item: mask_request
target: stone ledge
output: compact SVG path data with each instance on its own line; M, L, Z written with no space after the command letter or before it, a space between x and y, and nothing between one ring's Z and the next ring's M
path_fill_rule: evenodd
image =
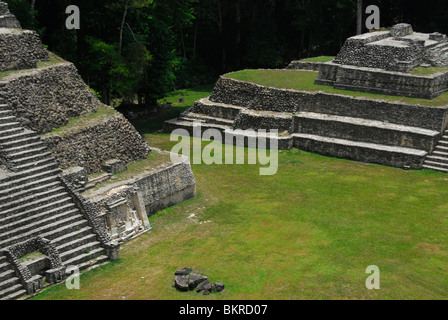
M245 106L250 109L292 113L305 112L310 112L367 119L393 123L401 125L417 127L442 132L448 124L448 106L426 106L409 104L402 102L394 102L364 97L356 97L339 94L334 94L317 91L308 91L268 87L253 83L222 76L218 81L212 94L210 100L214 102Z
M321 72L315 82L315 84L322 85L330 85L337 89L349 90L354 91L381 94L427 99L431 100L439 96L448 90L448 72L437 73L433 75L421 76L398 72L386 71L380 69L339 65L331 62L322 65Z
M374 163L396 167L403 168L421 169L424 161L428 153L424 151L415 149L387 146L369 143L357 142L348 140L331 138L314 135L304 134L293 134L294 142L294 146L302 150L320 154L330 156L363 162Z

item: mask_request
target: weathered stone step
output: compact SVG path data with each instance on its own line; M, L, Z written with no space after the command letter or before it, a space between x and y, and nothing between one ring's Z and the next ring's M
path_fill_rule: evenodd
M74 215L79 214L79 210L73 207L72 210L52 210L58 213L44 211L39 214L35 215L29 216L25 219L15 220L17 221L1 226L0 229L0 240L3 233L9 233L14 234L15 230L21 230L22 233L26 229L34 228L46 223L50 223L60 219Z
M36 135L33 136L23 137L19 139L12 140L7 142L0 141L1 146L2 146L5 152L9 152L9 150L15 148L28 145L39 142L42 140Z
M39 152L43 152L47 151L45 145L40 141L36 141L38 142L31 142L31 143L18 146L9 148L4 148L3 151L8 159L14 159L21 158L21 157L35 154ZM31 153L28 153L32 151L35 151Z
M1 292L8 288L12 286L14 286L20 283L19 279L16 277L11 277L13 278L9 278L9 279L2 282L0 282L0 292Z
M21 212L25 212L31 210L35 210L47 204L53 204L58 201L66 200L67 201L71 200L65 192L52 192L50 191L48 196L40 198L27 203L19 202L18 205L14 205L12 208L5 210L0 211L0 217L5 217L14 215Z
M16 291L13 292L8 295L1 298L0 299L1 300L15 300L23 296L27 293L26 290L24 290L22 285L18 285L14 287ZM0 295L1 297L1 292Z
M4 272L8 270L12 270L12 267L7 260L5 256L0 256L0 273Z
M19 283L9 287L1 291L0 292L0 300L12 300L17 298L21 296L25 293L25 290L23 290L23 286ZM16 278L17 280L18 282L18 278Z
M9 239L19 235L45 226L61 220L68 219L73 217L77 217L79 221L82 217L77 210L69 212L63 212L57 215L50 216L46 215L41 219L36 220L32 222L20 222L16 224L18 225L12 226L10 225L4 226L0 232L0 241Z
M20 123L16 122L10 122L12 123L8 123L0 124L0 132L5 131L12 129L20 128Z
M60 244L57 248L60 254L70 251L71 251L82 246L96 241L96 235L91 231L90 233L84 236L78 238L69 242L65 242L64 244Z
M448 157L444 157L439 155L430 155L427 157L427 161L432 161L441 163L448 164Z
M63 261L64 266L79 266L81 271L87 268L96 264L98 264L107 260L107 257L104 257L106 250L103 248L99 247L97 248L92 250L88 253L84 253L76 256L70 259ZM97 260L93 261L91 261L95 259ZM90 263L85 263L88 262Z
M174 130L179 129L184 129L191 135L189 136L193 136L193 129L198 126L196 126L193 122L189 121L174 119L173 120L169 120L164 123L164 132L168 133L172 133ZM230 126L221 125L217 124L202 123L201 128L202 132L203 132L208 129L216 129L222 132L228 129L230 129Z
M15 273L13 269L12 268L6 271L0 272L0 283L8 280L15 276Z
M52 164L37 168L34 168L30 170L24 171L19 172L7 177L0 179L0 190L4 190L28 183L37 180L52 176L56 177L61 171L59 168L54 168L56 167Z
M15 166L14 169L18 172L25 171L29 170L48 165L53 165L54 167L58 167L59 165L54 158L50 157L46 157L48 158L45 158L35 162L26 163L18 166Z
M97 249L91 254L83 256L80 257L79 260L82 261L84 260L86 262L81 262L77 264L78 267L81 271L91 267L99 265L109 260L109 258L105 255L105 250L103 249ZM90 257L94 257L94 258L89 260ZM72 261L76 262L75 258Z
M445 146L437 145L435 149L435 150L443 152L448 152L448 146Z
M61 201L55 202L39 208L35 208L31 211L25 212L21 212L15 215L10 216L0 219L0 225L5 226L14 223L21 223L24 221L30 223L43 217L48 216L57 215L64 212L70 212L73 214L79 213L73 203L69 202L66 199Z
M213 117L230 120L234 120L235 118L241 111L246 109L246 108L238 106L231 105L220 103L211 102L207 97L196 102L193 106L189 111L194 113L207 115Z
M186 112L181 115L180 119L186 121L192 121L190 122L199 121L204 123L213 124L217 124L221 125L230 126L229 127L233 125L233 120L228 120L226 119L213 117L201 114L194 113L190 112Z
M6 124L16 122L17 120L15 116L1 114L0 112L0 124Z
M34 188L42 185L43 186L47 184L52 182L57 181L57 175L53 175L51 176L45 177L41 179L37 179L29 182L25 182L14 187L11 187L7 184L0 186L0 196L2 197L6 197L9 195L13 195L20 192L25 191L25 192L32 188Z
M5 129L0 129L0 137L7 137L18 134L24 131L24 128L20 127L13 127L15 128Z
M61 236L52 240L52 244L53 244L57 247L58 247L66 243L68 243L84 237L88 235L94 234L92 228L88 226L77 230L76 230L70 233L64 234Z
M424 160L428 153L423 150L408 148L388 146L384 145L335 138L306 134L293 134L294 142L294 146L302 150L329 156L363 162L377 163L379 164L402 168L407 168L420 169Z
M82 220L78 220L74 222L69 222L65 224L62 224L56 228L53 229L42 234L40 235L43 237L52 241L54 240L52 239L58 239L65 235L67 235L83 229L88 227L88 223L87 220L83 219Z
M431 170L438 171L446 173L448 173L448 169L443 168L441 167L425 164L422 167L425 169Z
M56 186L56 187L42 191L40 191L19 199L13 199L5 202L1 202L0 211L4 212L19 206L23 210L24 206L34 206L34 201L39 201L51 196L65 194L65 188L61 186Z
M37 137L35 132L28 130L25 129L19 132L19 133L6 136L2 137L0 137L0 144L8 143L9 142L23 139L31 137Z
M294 132L298 133L322 136L363 142L424 150L431 151L437 143L440 136L439 132L432 130L389 123L373 120L324 114L305 112L301 112L294 116Z
M29 156L31 157L26 157L19 159L9 161L9 163L15 167L31 163L44 159L51 157L52 157L52 154L49 152L40 153L40 154Z
M75 248L64 252L60 254L62 261L66 266L66 262L71 260L84 254L89 254L90 252L100 248L102 249L99 242L97 241L93 241L84 244Z
M427 165L434 167L445 169L448 169L448 163L440 162L440 160L435 161L431 160L426 160L424 164Z
M3 109L5 110L0 110L0 116L1 118L5 117L12 116L14 115L12 111L11 110L7 110Z
M68 197L65 197L58 201L55 201L42 205L38 207L34 207L31 209L27 211L16 212L12 211L10 215L6 215L2 212L0 212L0 221L4 222L4 223L8 222L12 219L22 219L29 216L33 215L38 214L45 211L52 211L53 209L57 209L60 207L67 206L65 205L73 204L72 199Z
M448 159L448 150L441 151L437 151L437 150L433 152L434 155L442 157L447 157Z
M35 236L45 234L43 233L53 234L57 233L57 230L61 227L75 222L83 223L87 224L87 221L82 219L81 215L75 215L68 218L49 224L47 224L37 229L24 233L17 235L17 236L0 241L0 247L5 247L13 245L24 241ZM51 238L48 239L51 240Z

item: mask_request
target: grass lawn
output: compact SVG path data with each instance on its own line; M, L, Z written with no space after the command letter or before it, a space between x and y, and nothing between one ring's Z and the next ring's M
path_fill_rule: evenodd
M258 165L193 165L198 193L196 197L176 206L163 210L150 218L153 230L121 247L121 260L94 270L81 276L81 290L68 291L62 284L39 294L35 299L243 299L447 299L448 292L448 175L429 171L411 171L326 157L294 149L279 152L279 170L275 176L260 176ZM190 266L208 276L212 282L225 282L226 292L205 296L194 293L181 293L172 288L175 269ZM156 131L151 123L164 120L164 115L140 125L139 129L151 146L169 150L175 145L168 135ZM381 290L366 290L365 283L368 276L365 271L369 265L377 265L381 272Z
M336 57L332 56L321 56L317 57L307 58L300 61L309 62L328 62L334 59Z
M294 89L310 91L320 91L330 93L381 100L396 102L401 102L418 105L427 106L444 106L448 105L448 92L443 94L432 100L375 94L336 89L331 86L315 85L314 82L317 77L318 73L313 71L281 70L271 70L249 69L227 74L226 77L255 83L258 84L277 88Z

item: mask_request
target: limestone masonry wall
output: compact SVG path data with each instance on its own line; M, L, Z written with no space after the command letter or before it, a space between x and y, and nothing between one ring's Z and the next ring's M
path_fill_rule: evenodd
M49 60L48 52L42 44L38 35L35 31L24 30L24 31L5 29L0 30L0 71L26 69L35 68L38 61L45 61Z
M129 180L116 183L102 188L90 194L84 195L88 200L94 204L99 212L103 212L107 211L107 203L126 196L130 190L137 190L141 195L147 214L151 215L158 211L182 202L195 196L196 194L195 180L188 157L184 157L178 163L171 163L163 168L154 168L153 172L143 174L136 176Z
M136 130L120 113L116 113L95 125L83 128L66 136L61 136L56 133L48 136L44 136L43 140L49 148L62 167L65 169L75 164L85 168L90 173L98 172L102 169L102 165L104 161L112 159L119 159L129 163L147 157L150 151L149 147Z
M214 102L231 104L246 107L250 109L292 113L305 112L311 112L374 120L434 130L441 132L447 127L447 107L433 107L383 101L317 92L308 92L296 90L279 89L228 78L224 76L219 79L209 99Z
M163 209L180 203L195 196L196 194L195 179L188 159L172 165L151 175L141 178L134 184L139 188L143 195L144 203L148 214L153 214L158 211Z
M411 75L395 72L388 72L377 69L352 67L348 66L339 66L333 63L326 63L321 66L321 71L316 80L316 84L327 85L331 85L338 89L343 89L355 91L394 95L428 99L432 99L438 96L447 90L448 84L448 73L440 73L429 76L419 76Z
M86 85L78 74L75 66L71 63L62 63L34 70L11 74L0 81L0 87L4 94L5 100L12 108L15 115L24 127L42 133L49 132L54 129L68 124L70 118L84 116L91 114L96 110L100 103L97 97Z

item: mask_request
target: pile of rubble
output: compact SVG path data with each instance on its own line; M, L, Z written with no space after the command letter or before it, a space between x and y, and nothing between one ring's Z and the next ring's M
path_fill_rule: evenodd
M221 292L225 289L225 285L222 283L217 283L213 284L209 281L207 277L202 275L195 271L191 268L185 267L175 272L175 280L174 287L181 291L192 291L196 289L196 292L203 292L204 295L208 295L213 292Z

